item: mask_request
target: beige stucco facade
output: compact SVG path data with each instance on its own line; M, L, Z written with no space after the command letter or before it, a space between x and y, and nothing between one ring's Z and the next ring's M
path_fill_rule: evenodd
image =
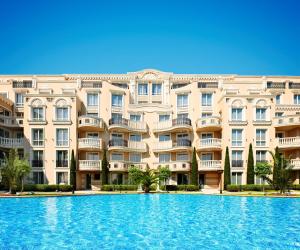
M230 152L232 183L246 184L246 171L249 146L252 142L255 161L271 160L268 151L278 146L285 155L291 158L294 167L293 180L299 184L300 166L300 77L290 76L255 76L221 75L181 74L146 69L141 71L124 74L21 75L0 75L0 93L3 97L0 101L0 149L5 153L9 147L16 147L24 154L28 154L32 167L32 173L28 179L29 183L69 183L71 150L74 150L77 160L77 189L97 188L100 184L100 170L104 149L107 149L110 166L110 183L126 183L128 179L128 167L133 164L143 168L157 168L161 165L167 165L173 173L168 184L183 184L189 182L190 166L193 148L196 148L199 172L199 180L203 188L221 189L222 185L225 152L227 145ZM256 184L261 182L256 178Z

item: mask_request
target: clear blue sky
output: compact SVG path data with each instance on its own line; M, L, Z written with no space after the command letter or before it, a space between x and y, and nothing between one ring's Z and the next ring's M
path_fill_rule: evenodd
M296 0L239 0L233 1L217 0L148 1L136 0L111 1L97 1L83 0L79 1L49 0L24 1L8 0L0 0L0 74L38 74L83 73L124 73L145 68L151 68L178 73L223 73L277 75L300 75L300 1Z

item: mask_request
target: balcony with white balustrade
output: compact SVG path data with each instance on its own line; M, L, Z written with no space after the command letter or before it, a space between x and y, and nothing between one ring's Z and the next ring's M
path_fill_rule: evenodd
M147 152L147 145L145 142L139 141L134 141L119 139L111 139L110 141L109 139L108 149L109 151L113 151L132 152L139 152L143 153Z
M23 125L23 119L22 117L18 118L9 116L0 115L0 125L7 127L22 127Z
M197 132L213 131L217 131L222 130L222 127L221 118L217 116L213 116L209 117L203 117L198 119L196 123L196 126Z
M0 149L1 147L4 148L23 148L24 146L24 139L22 138L8 138L0 137Z
M290 130L300 126L300 115L290 115L288 116L284 116L276 117L273 119L273 123L275 128L280 128L280 130Z
M300 159L291 159L291 161L290 162L293 167L292 169L295 170L300 170Z
M176 118L176 119L164 121L162 121L154 123L153 131L154 133L165 132L191 131L192 129L192 124L190 119L188 118Z
M100 171L101 169L101 160L79 160L79 164L78 165L79 171Z
M199 161L198 162L198 170L201 171L222 171L222 161L220 160L201 160Z
M174 152L178 151L191 150L191 141L187 139L179 139L176 141L169 140L167 141L160 141L153 144L152 148L153 152Z
M86 115L84 116L80 116L78 119L78 128L79 130L94 131L104 131L105 127L105 126L104 122L102 118L95 117L93 116Z
M300 136L296 136L298 137L288 137L280 138L276 138L276 145L281 149L300 149Z
M197 150L206 151L218 150L222 150L222 140L219 138L208 138L206 139L200 139L197 144Z
M108 129L109 131L114 130L116 130L120 132L129 132L131 131L143 133L147 133L148 129L147 130L147 125L145 122L141 121L134 121L123 118L111 118L109 121L109 125Z
M79 138L78 141L78 149L80 150L84 150L89 151L89 150L93 151L98 150L103 150L103 148L104 148L102 139L98 138Z
M172 162L155 163L153 164L153 168L155 169L159 169L161 167L168 167L170 171L175 172L187 172L191 170L191 163L186 161L170 161Z

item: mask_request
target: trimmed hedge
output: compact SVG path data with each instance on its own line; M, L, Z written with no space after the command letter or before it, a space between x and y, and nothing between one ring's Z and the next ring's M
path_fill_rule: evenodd
M24 187L24 191L31 191L48 192L53 192L57 191L68 192L72 191L72 185L57 185L39 184L25 184Z
M166 191L199 191L199 187L195 185L166 185ZM164 190L165 189L163 185L161 188L161 190Z
M136 191L138 187L136 186L138 185L104 185L101 187L101 191Z
M273 187L269 185L261 185L251 184L247 184L249 185L228 185L227 187L227 191L232 192L249 191L263 191L263 186L264 186L265 190L265 191L274 189L273 188Z

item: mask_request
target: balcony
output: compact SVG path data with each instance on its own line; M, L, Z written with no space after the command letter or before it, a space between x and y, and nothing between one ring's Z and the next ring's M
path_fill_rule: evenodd
M171 161L173 162L158 163L154 163L153 165L155 169L158 169L160 167L168 167L170 171L175 172L181 172L190 171L191 167L191 166L190 162L182 161Z
M187 139L180 139L174 142L172 141L171 140L167 141L158 142L153 145L153 152L160 152L167 151L171 152L185 150L191 150L191 141Z
M267 89L285 89L285 82L276 82L268 81L267 84Z
M232 160L231 163L231 167L234 168L243 168L243 164L244 164L243 160Z
M103 143L102 139L96 138L81 138L79 139L78 140L78 149L81 150L102 150L103 148Z
M197 132L214 131L218 131L222 129L221 123L221 119L220 117L216 117L210 116L212 117L207 117L199 118L196 123L197 127Z
M43 162L44 164L44 161L42 160L32 160L31 163L32 168L43 168L44 166Z
M23 138L8 138L0 137L0 147L5 148L23 148L24 146L24 142Z
M113 140L109 140L109 146L108 150L111 151L113 150L127 152L139 152L144 153L142 152L147 152L147 147L146 143L138 141L129 141L121 139L111 139Z
M79 160L79 166L78 164L79 171L100 171L101 169L101 160Z
M68 168L68 160L57 160L56 163L56 167L59 168Z
M154 124L153 132L155 133L162 132L168 132L185 131L191 131L192 129L192 124L190 119L188 118L176 118L176 119L158 122Z
M80 116L78 119L78 129L92 131L104 131L105 126L103 120L103 119L97 117L89 116Z
M0 115L0 125L7 127L21 127L23 124L23 118L17 118L9 116Z
M199 139L198 150L206 151L205 150L211 151L209 150L221 150L222 148L221 149L222 140L218 138L210 138L206 139Z
M128 169L132 166L134 166L138 168L143 171L146 171L147 167L147 163L139 162L120 161L110 161L109 166L109 171L128 171Z
M293 166L293 170L300 170L300 159L291 159L291 165Z
M134 131L142 133L146 133L147 131L147 126L145 122L137 121L132 121L124 118L118 119L111 118L109 121L109 128L107 129L111 130L115 129L121 132L122 131L126 132L130 131Z
M23 81L13 81L13 88L32 88L33 86L32 81L30 80L25 80Z
M296 149L300 147L300 136L296 136L298 137L290 137L280 138L276 138L277 144L277 146L281 149Z
M198 163L198 170L201 171L222 171L222 169L221 160L200 160Z
M299 126L300 124L300 115L291 115L289 116L275 117L274 120L274 127L280 128L280 130L288 130L293 129Z

